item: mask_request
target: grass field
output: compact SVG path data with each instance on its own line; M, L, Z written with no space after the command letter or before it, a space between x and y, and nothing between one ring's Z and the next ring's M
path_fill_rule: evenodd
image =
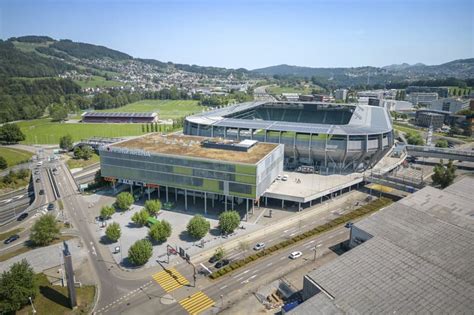
M142 134L141 124L88 124L76 123L72 124L51 122L49 119L38 119L34 120L24 121L18 123L26 138L22 143L27 144L58 144L61 136L68 134L72 136L74 142L85 138L89 138L94 136L103 137L111 137L132 136Z
M112 109L104 110L102 111L109 112L158 112L159 118L162 119L173 119L185 116L193 113L202 112L202 107L198 105L198 101L192 100L143 100L136 102L121 107Z
M67 287L62 287L58 285L52 286L45 274L40 273L36 275L36 279L39 286L39 295L35 297L34 301L33 301L37 314L56 314L60 315L67 314L89 314L93 305L95 293L95 286L84 286L76 288L77 300L77 308L73 310L69 308L68 289ZM32 314L32 308L30 304L15 313L21 315Z
M112 80L107 80L103 77L99 76L93 76L89 79L83 80L75 80L73 81L82 87L80 88L86 88L105 87L113 87L122 86L126 85L124 83Z
M267 88L267 91L269 94L280 95L283 93L290 93L307 94L311 94L311 93L313 89L318 89L320 88L316 86L312 87L300 87L280 86L272 86Z
M98 163L100 159L99 155L98 155L94 153L90 159L88 160L78 159L74 159L72 158L67 161L67 164L70 169L78 168L82 168L86 167L95 163Z
M0 156L2 156L7 161L8 167L9 167L26 162L33 156L33 153L27 151L14 148L6 147L2 146L4 147L0 147Z

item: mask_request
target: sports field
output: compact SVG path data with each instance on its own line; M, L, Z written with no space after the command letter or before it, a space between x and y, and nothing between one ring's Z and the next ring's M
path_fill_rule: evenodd
M67 134L71 135L74 141L95 136L102 137L115 137L139 135L143 133L141 124L104 124L60 123L52 122L48 119L38 119L36 120L24 121L17 123L27 138L21 143L30 144L58 144L60 137Z
M301 86L292 87L290 86L271 86L267 88L266 87L267 93L274 95L280 95L283 93L296 93L305 95L306 94L311 94L312 90L315 89L317 90L321 88L318 86L307 87Z
M27 162L33 155L33 153L23 150L2 146L4 147L0 147L0 156L4 157L7 162L8 166L9 167L25 162Z
M192 100L144 100L136 102L121 107L112 109L104 110L102 111L109 112L158 112L159 119L174 119L192 114L197 113L202 111L202 107L198 105L198 101Z

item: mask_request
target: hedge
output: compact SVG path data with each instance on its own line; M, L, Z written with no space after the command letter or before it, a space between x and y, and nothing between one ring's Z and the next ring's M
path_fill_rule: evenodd
M392 203L392 200L382 197L349 213L343 215L324 224L316 227L310 230L295 236L293 238L283 241L255 254L246 257L234 262L226 267L210 274L210 279L216 279L232 271L248 264L251 262L268 255L283 248L287 247L295 243L310 237L330 230L333 228L353 219L357 218L385 207Z

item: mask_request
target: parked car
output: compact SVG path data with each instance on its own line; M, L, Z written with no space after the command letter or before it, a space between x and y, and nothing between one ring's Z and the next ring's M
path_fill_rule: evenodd
M36 178L36 183L39 183L40 182L40 178L38 178L40 177Z
M228 259L224 259L220 261L215 264L215 268L219 269L220 268L228 264L229 264L229 260Z
M290 259L296 259L302 256L302 252L298 251L294 251L296 252L292 252L289 256Z
M55 205L52 203L51 203L47 206L47 210L50 211L54 210L55 209Z
M44 191L42 188L39 192L39 195L44 195Z
M8 244L20 238L19 235L15 234L10 236L4 241L4 244Z
M258 243L254 246L254 250L258 250L257 251L262 249L265 248L265 243Z
M282 178L281 174L280 176L279 174L276 179L277 180L281 180Z
M24 212L26 213L22 213L17 219L19 221L21 221L25 219L28 215L28 213Z
M289 175L285 175L282 177L282 181L287 181L289 177L287 176Z
M351 228L353 226L353 222L348 222L345 224L345 228Z
M218 261L219 260L217 256L215 255L213 256L209 259L209 263L214 263Z

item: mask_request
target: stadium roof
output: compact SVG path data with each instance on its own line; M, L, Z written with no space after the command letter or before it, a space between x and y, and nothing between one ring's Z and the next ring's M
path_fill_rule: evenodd
M130 113L132 112L86 112L82 114L82 117L91 117L118 118L153 118L157 116L157 113L155 112L132 113Z
M333 314L352 313L356 314L419 313L471 313L474 307L474 218L473 195L474 177L467 177L443 190L427 187L355 224L355 228L367 232L373 237L327 264L309 273L307 277L329 294L319 293L294 310L291 314L319 314L324 309Z
M201 142L210 139L205 137L178 135L162 135L157 133L153 133L143 136L113 144L109 148L115 148L119 147L133 150L136 149L145 151L151 153L165 154L177 156L185 156L197 158L202 158L220 161L225 161L250 164L255 164L280 145L276 144L257 142L246 151L237 151L222 149L202 147Z
M260 101L243 103L193 115L186 118L189 122L200 124L236 128L251 129L263 129L277 131L291 131L303 133L322 134L353 135L379 134L392 131L392 122L386 109L382 107L353 104L335 104L319 102L276 102ZM257 107L262 105L271 103L282 104L313 104L321 106L348 107L354 107L355 109L350 121L347 125L320 124L293 122L243 119L227 117L232 114Z

